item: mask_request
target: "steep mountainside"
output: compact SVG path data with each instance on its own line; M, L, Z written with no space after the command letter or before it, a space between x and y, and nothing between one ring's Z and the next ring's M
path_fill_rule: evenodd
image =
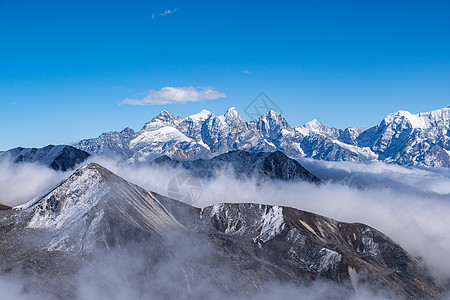
M280 150L292 158L306 157L334 161L351 161L360 162L376 160L405 165L440 167L450 167L450 107L434 111L415 115L405 111L400 111L389 115L378 125L367 129L351 127L344 129L329 128L316 120L311 121L302 126L292 128L280 114L270 111L257 119L247 123L239 114L235 108L230 108L224 115L216 116L206 110L183 119L164 111L149 122L138 132L127 129L119 133L115 132L103 134L98 138L83 140L73 146L93 154L115 155L132 163L147 162L164 153L172 157L189 158L209 158L233 150L244 150L252 152Z
M71 146L61 145L54 146L53 144L45 147L37 149L38 148L13 148L0 154L0 159L11 159L14 163L27 162L36 162L45 165L54 169L64 171L75 168L79 164L86 160L91 155L88 153Z
M99 261L115 259L110 268L117 264L127 269L126 284L136 290L147 288L138 297L187 298L216 298L249 296L274 284L307 285L317 280L334 282L349 292L363 285L378 289L382 287L405 299L420 299L442 295L443 291L424 265L380 232L364 224L348 224L310 213L286 207L250 204L219 204L201 209L149 192L120 178L97 164L90 164L83 167L43 197L13 210L0 211L1 254L0 261L0 272L21 273L23 278L39 273L39 281L32 281L26 286L29 293L48 294L66 299L75 298L82 285L72 278L82 269L97 270ZM139 263L130 263L140 257ZM91 280L101 280L92 276Z

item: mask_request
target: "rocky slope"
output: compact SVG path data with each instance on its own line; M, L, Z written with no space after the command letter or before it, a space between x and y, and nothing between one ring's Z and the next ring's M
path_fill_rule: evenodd
M55 170L67 171L68 170L73 169L79 164L85 161L90 155L90 154L82 150L80 150L71 146L61 145L53 146L55 145L49 145L42 148L14 148L4 152L0 153L0 159L8 159L16 163L26 162L39 163L47 166Z
M415 115L405 111L390 114L377 125L368 129L351 127L344 129L329 128L315 119L301 126L291 127L281 115L271 111L250 122L244 120L235 108L230 108L224 115L216 116L206 110L183 119L168 112L164 111L149 122L137 133L128 128L121 132L104 133L98 138L83 140L73 146L93 154L112 154L134 163L150 161L164 153L173 157L190 158L188 157L207 158L233 150L244 150L254 152L280 150L292 158L307 157L325 160L362 162L375 160L411 166L450 167L450 107L434 111Z
M53 295L63 299L77 298L77 291L84 286L72 278L82 270L97 271L99 261L107 260L109 268L116 264L129 272L125 278L126 284L136 290L143 289L139 297L182 298L199 298L248 297L274 284L309 285L316 280L334 282L350 293L362 285L377 289L384 288L403 299L437 298L444 292L420 260L414 258L382 233L366 225L343 223L322 216L286 207L250 204L220 204L200 209L145 190L120 178L97 164L90 164L81 168L46 195L13 210L0 211L1 256L0 269L2 273L21 273L22 279L37 273L40 279L27 284L27 292ZM131 263L140 257L139 263Z

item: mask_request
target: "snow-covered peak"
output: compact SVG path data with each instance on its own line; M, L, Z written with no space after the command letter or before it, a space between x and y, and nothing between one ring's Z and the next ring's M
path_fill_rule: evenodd
M237 107L231 107L225 112L224 116L227 117L236 117L240 116L237 109L235 108Z
M172 141L191 142L191 139L186 136L176 128L170 126L166 126L156 129L158 130L146 131L142 132L142 133L130 142L130 147L133 148L146 146L151 145L157 145Z
M314 119L306 123L302 126L299 126L295 127L295 130L306 136L312 133L316 133L318 134L323 133L325 127L321 122L316 119Z
M108 191L104 183L103 176L108 175L109 171L94 163L91 163L79 169L63 183L33 205L34 215L27 226L34 228L59 228L70 223L76 222L96 205Z
M279 125L282 125L282 127L289 127L288 123L282 115L278 113L273 110L271 110L269 111L257 119L256 120L256 121L269 122L273 124L275 123Z
M157 130L163 127L170 126L175 126L180 123L182 119L165 110L162 111L162 112L155 117L149 122L147 122L144 126L141 131L150 131Z
M317 130L321 129L324 125L318 120L316 119L314 119L306 123L305 124L304 126L312 130Z
M204 121L212 115L213 114L209 111L204 109L202 111L196 114L191 115L186 119L189 119L193 121L200 122Z
M224 121L229 125L235 125L238 123L245 123L245 121L241 116L238 111L235 107L231 107L231 108L227 110L223 116Z
M409 113L411 112L401 110L390 114L386 117L384 119L385 124L389 124L393 123L396 124L400 124L406 121L412 128L421 129L426 129L438 124L448 124L450 117L450 108L446 107L441 109L429 112L415 114Z
M262 117L267 118L273 118L271 119L281 118L279 117L283 118L281 114L278 113L273 110L269 110L268 112L263 115L262 116Z
M394 113L389 114L387 117L385 117L383 121L387 124L393 124L391 123L398 124L403 123L404 121L408 122L411 126L413 128L419 128L423 129L427 128L427 124L424 119L425 118L422 118L418 115L411 114L410 112L401 110Z

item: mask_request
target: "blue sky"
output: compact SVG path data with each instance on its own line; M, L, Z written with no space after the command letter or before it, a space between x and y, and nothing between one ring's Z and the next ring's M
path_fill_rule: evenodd
M184 117L205 108L218 115L233 105L241 112L262 90L284 111L283 115L291 125L300 125L316 117L326 125L342 128L349 126L367 127L377 124L386 114L399 110L408 110L414 113L442 108L450 104L450 2L446 1L151 1L0 1L0 151L16 146L33 147L71 142L128 126L136 130L164 109ZM149 91L156 96L163 87L186 88L207 87L227 97L203 101L158 105L118 105L126 99L144 100Z

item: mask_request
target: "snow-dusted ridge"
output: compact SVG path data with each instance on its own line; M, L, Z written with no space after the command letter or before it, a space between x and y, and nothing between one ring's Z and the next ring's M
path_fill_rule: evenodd
M327 127L317 120L313 120L301 126L291 127L281 114L271 111L248 123L240 116L236 108L232 107L219 117L206 110L183 119L168 112L164 111L150 121L138 132L127 129L121 132L106 133L97 138L79 141L75 146L93 154L115 155L131 163L147 162L164 153L175 156L181 152L181 158L209 158L233 150L244 150L254 152L279 150L293 158L305 157L324 160L363 162L376 160L410 166L450 167L450 107L424 113L414 114L404 111L400 111L388 115L376 126L369 128L359 128L351 127L340 129Z
M51 191L39 199L35 199L27 204L16 208L26 212L30 212L30 219L26 227L37 229L49 229L61 231L60 235L64 236L73 231L78 237L86 236L99 229L95 224L102 224L102 216L114 214L126 221L145 230L150 230L162 234L168 230L185 228L173 218L152 194L133 184L129 183L96 163L90 163L80 168L66 180L62 182Z

